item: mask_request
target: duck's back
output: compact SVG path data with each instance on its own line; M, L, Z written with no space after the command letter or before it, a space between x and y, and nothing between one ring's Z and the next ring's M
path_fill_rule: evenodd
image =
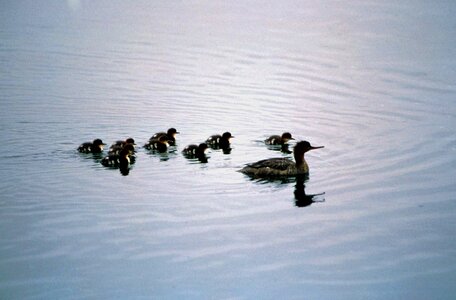
M217 135L213 135L208 138L207 137L206 143L210 146L220 145L219 144L222 138L222 135L216 134Z
M261 168L270 168L280 170L285 170L290 166L295 164L293 161L287 158L269 158L271 159L266 159L258 161L254 163L248 164L247 166L258 169Z
M293 175L293 173L296 173L296 167L295 163L291 160L287 158L273 158L269 159L266 159L247 165L239 171L245 174L255 176L286 176Z
M281 136L277 135L273 135L271 136L264 141L266 143L264 144L271 145L278 145L282 143L282 141Z

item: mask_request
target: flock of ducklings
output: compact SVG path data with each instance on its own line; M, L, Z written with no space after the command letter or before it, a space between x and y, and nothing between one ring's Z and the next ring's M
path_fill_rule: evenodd
M297 143L294 149L294 154L295 162L287 158L275 158L262 160L251 164L247 164L244 168L239 171L252 176L260 177L280 175L291 176L308 173L308 166L304 159L304 153L313 149L324 148L322 147L313 147L306 141L302 141ZM128 170L131 164L135 163L135 152L136 144L133 138L117 141L111 145L108 151L108 155L101 159L101 165L108 167L117 167L123 170ZM234 137L229 131L224 133L210 136L206 141L198 145L192 144L185 147L182 152L185 157L197 159L203 162L208 162L204 152L209 148L220 149L225 153L230 153L231 149L230 144L230 139ZM165 132L159 132L154 134L144 146L145 149L162 153L167 151L169 146L174 146L176 142L176 136L179 132L174 128L170 128ZM103 153L105 143L100 139L96 139L92 142L87 142L80 145L77 150L82 153ZM264 141L266 145L276 145L287 146L287 142L294 139L289 132L285 132L281 135L272 135Z

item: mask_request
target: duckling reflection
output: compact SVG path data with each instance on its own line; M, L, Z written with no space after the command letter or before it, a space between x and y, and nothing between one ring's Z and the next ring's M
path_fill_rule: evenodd
M282 152L286 154L289 154L294 153L290 150L289 149L289 144L282 144L280 145L267 145L267 147L269 150Z
M297 177L296 178L296 183L294 192L295 202L295 206L298 207L305 207L309 206L314 203L319 202L325 202L325 199L319 199L316 197L324 195L326 193L312 194L306 194L305 189L305 181L308 179L307 176L299 176Z
M128 165L124 165L126 166L121 166L120 165L119 170L121 174L121 175L125 176L129 175L130 170L130 166Z

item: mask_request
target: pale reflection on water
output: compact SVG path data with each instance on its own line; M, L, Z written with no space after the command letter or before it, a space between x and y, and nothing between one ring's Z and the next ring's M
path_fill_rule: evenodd
M131 3L73 1L15 2L0 4L0 122L3 177L0 184L0 299L134 298L197 299L451 299L455 292L455 194L456 110L454 105L456 60L454 4L425 2L321 1L267 3L256 1L237 3L177 3L141 1ZM75 150L79 143L99 137L108 144L131 135L142 146L152 134L170 127L178 128L177 144L164 154L139 148L128 176L99 164L102 156L82 155ZM305 155L310 167L309 179L252 180L237 171L245 164L269 157L290 157L293 144L301 139L326 148ZM231 152L209 149L206 163L186 158L180 153L186 145L204 142L208 136L227 131L234 135ZM295 138L289 148L267 147L263 142L266 136L290 131Z

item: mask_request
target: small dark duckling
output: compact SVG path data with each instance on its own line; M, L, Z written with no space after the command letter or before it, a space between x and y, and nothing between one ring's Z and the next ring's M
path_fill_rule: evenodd
M106 144L103 143L101 139L96 139L92 142L86 142L80 145L77 150L82 153L100 153L103 151L104 147Z
M108 153L108 156L119 156L123 150L125 150L129 152L130 163L134 163L136 159L136 156L134 155L135 151L135 148L133 144L126 144L122 147L123 146L117 146L113 148L111 147Z
M136 144L134 139L132 138L128 138L125 140L119 140L113 143L110 147L110 148L112 147L119 146L123 146L127 144L131 144L135 146Z
M118 154L125 146L129 145L129 149L133 148L133 153L135 150L135 146L136 144L134 139L132 138L127 138L125 141L119 140L112 144L109 149L108 153L111 154Z
M288 158L273 158L261 160L257 162L249 164L239 171L247 175L255 177L289 176L305 175L309 173L309 168L307 163L304 158L304 154L309 151L315 149L323 148L324 146L313 147L308 141L301 141L296 144L293 151L295 162Z
M132 160L132 152L130 148L129 150L127 146L125 148L121 150L119 154L112 154L105 157L101 160L101 164L106 167L111 167L128 168L133 161Z
M151 140L147 143L146 143L144 147L149 150L155 150L161 153L166 152L169 146L169 142L168 137L166 134L158 137L157 139Z
M194 144L188 145L188 146L184 148L182 152L185 157L190 158L196 158L203 162L207 162L207 158L206 157L205 152L208 148L208 146L206 143L202 143L198 145Z
M273 135L268 138L263 142L268 145L282 145L286 144L289 140L294 140L294 139L291 134L292 133L286 132L284 132L281 136L277 135Z
M170 128L166 131L168 132L159 132L154 134L149 140L149 142L154 140L158 140L161 136L167 136L167 138L169 145L174 146L176 141L175 139L175 135L180 133L174 128Z
M235 137L233 136L232 136L230 132L225 132L221 135L218 135L220 134L210 136L206 141L206 144L212 148L217 149L229 149L230 147L230 139Z

